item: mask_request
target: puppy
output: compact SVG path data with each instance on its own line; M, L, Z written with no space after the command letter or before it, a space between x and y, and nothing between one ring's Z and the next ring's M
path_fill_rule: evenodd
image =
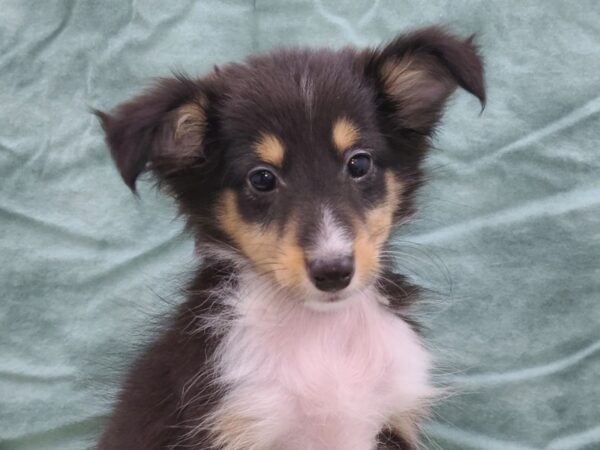
M429 381L430 358L406 310L418 299L418 289L393 271L388 244L392 232L414 214L414 194L423 181L422 164L433 132L450 95L459 85L485 103L482 62L471 39L459 39L435 27L400 36L382 48L362 50L282 50L218 68L199 80L180 76L160 80L153 88L109 114L97 111L113 158L125 183L135 192L137 176L147 170L176 201L203 258L185 302L165 326L161 336L137 359L125 380L113 414L97 448L103 450L201 449L230 450L335 450L416 449L419 421L435 391Z

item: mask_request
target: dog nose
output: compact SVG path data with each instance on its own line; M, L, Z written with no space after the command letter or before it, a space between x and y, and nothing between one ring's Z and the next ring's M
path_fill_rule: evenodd
M312 282L320 291L333 292L346 288L350 283L354 272L354 262L352 256L344 256L333 259L319 259L309 263L309 272Z

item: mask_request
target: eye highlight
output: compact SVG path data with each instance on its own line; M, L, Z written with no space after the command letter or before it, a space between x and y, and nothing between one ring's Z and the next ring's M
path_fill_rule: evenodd
M368 153L364 152L354 154L348 161L347 164L347 170L349 174L352 178L358 179L363 177L369 173L372 167L372 158Z
M267 192L272 191L276 188L277 184L277 179L274 173L267 169L263 168L259 168L254 170L249 173L248 177L248 181L252 188L260 192Z

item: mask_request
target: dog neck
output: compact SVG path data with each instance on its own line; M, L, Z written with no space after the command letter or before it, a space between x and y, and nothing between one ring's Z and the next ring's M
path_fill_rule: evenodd
M208 421L225 450L236 450L244 448L361 450L373 448L378 431L399 417L414 413L432 393L428 380L429 358L412 328L384 306L385 301L373 286L358 292L343 300L343 305L329 311L317 311L306 306L306 300L280 289L252 270L242 270L226 289L220 289L221 299L228 307L227 327L216 354L217 381L226 393L220 405Z

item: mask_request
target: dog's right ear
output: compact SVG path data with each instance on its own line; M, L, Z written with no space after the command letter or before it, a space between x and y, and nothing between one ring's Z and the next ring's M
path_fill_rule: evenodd
M193 80L179 75L173 78L159 80L154 86L138 97L120 106L111 114L96 110L94 112L101 122L113 158L123 179L132 191L136 192L136 181L139 175L146 170L151 170L159 179L206 158L203 146L207 126L209 98L201 80Z

